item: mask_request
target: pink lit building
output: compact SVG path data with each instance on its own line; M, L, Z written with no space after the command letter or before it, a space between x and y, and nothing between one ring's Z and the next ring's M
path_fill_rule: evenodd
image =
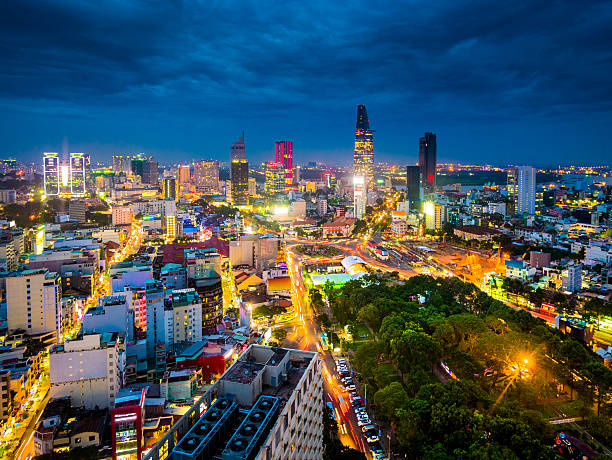
M293 179L292 170L292 141L275 141L275 162L280 163L284 166L285 172L285 188L290 188L292 184Z

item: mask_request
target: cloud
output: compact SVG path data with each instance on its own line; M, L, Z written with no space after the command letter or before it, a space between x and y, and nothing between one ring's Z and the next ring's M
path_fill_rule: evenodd
M431 1L391 2L283 2L261 1L222 2L70 1L59 2L25 0L3 4L0 21L0 100L8 117L11 112L72 118L80 113L102 117L119 111L126 116L177 117L202 116L222 119L296 117L317 114L333 118L360 100L377 107L377 111L403 117L406 110L443 123L459 119L477 121L496 119L500 122L557 118L569 121L578 114L609 114L612 108L612 27L612 7L609 2L518 1L511 3Z

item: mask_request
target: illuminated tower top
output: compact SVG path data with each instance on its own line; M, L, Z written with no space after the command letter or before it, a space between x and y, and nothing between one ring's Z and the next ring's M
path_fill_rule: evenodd
M367 112L365 105L358 105L357 110L357 116L356 129L359 130L370 130L369 123Z

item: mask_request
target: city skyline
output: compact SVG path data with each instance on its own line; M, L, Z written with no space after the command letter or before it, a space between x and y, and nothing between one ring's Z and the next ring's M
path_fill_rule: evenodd
M32 1L5 6L0 34L7 47L0 61L9 71L0 76L3 112L0 124L1 156L34 159L43 151L58 151L63 138L67 138L74 151L83 151L104 159L121 152L148 152L163 161L208 157L223 159L228 143L244 128L252 161L263 161L270 156L273 140L286 138L295 141L295 160L309 156L317 161L332 157L350 161L355 104L365 104L377 125L376 158L412 165L419 154L411 141L427 131L439 134L439 161L489 162L491 158L512 158L515 163L539 158L542 165L557 163L601 164L609 158L612 144L606 132L612 118L612 91L606 79L612 65L604 56L612 40L608 26L612 8L604 3L551 5L526 2L506 8L488 9L486 17L474 14L483 4L442 4L432 8L388 6L374 15L364 15L368 5L356 4L339 12L335 5L313 5L306 9L290 4L275 7L266 18L254 4L183 8L167 5L163 11L132 2L114 7L84 3L40 4ZM268 27L281 17L283 26L271 35ZM313 17L324 19L312 29ZM50 25L62 23L61 32Z

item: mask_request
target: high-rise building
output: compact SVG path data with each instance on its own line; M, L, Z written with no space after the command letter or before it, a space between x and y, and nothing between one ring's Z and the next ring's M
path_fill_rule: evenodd
M293 182L292 155L292 141L276 141L275 146L275 162L283 165L284 169L284 178L285 188L290 188Z
M244 131L241 136L232 146L230 152L230 161L234 159L246 159L245 145L244 140Z
M426 132L424 136L419 139L419 165L421 169L421 179L425 193L433 193L436 183L437 148L436 135L432 133Z
M58 339L61 332L61 280L59 275L44 268L11 273L6 279L7 326L9 330L22 329L28 334L35 334L52 331L56 331Z
M249 204L248 181L248 162L246 159L244 139L244 133L232 146L230 152L230 157L231 161L230 166L231 195L231 204L238 206L245 206Z
M322 363L319 354L315 352L256 345L251 345L240 356L206 392L147 453L151 459L191 460L195 458L292 460L323 459L323 419L319 408L323 397Z
M507 192L508 204L507 211L509 215L513 215L516 213L516 209L518 196L518 170L514 167L510 167L507 171Z
M285 172L284 167L281 163L273 162L266 163L266 168L265 172L266 176L265 183L265 189L266 195L271 196L275 196L284 193L285 189Z
M421 179L421 170L420 166L407 166L406 179L406 192L405 199L411 206L418 203L421 199L421 192L422 188Z
M164 199L169 198L175 200L177 200L179 196L178 188L176 179L173 177L164 177L162 183L162 193Z
M373 131L370 129L368 117L365 105L358 105L357 110L357 117L355 139L353 175L363 177L366 191L372 188L373 184L374 166L373 137Z
M536 190L536 170L530 166L519 166L516 168L517 172L517 191L516 212L519 214L535 214Z
M191 175L190 166L188 165L179 165L178 168L178 181L180 186L184 185L185 184L189 184L191 181Z
M158 162L154 161L152 160L145 161L142 165L142 171L141 180L143 184L158 185Z
M60 191L60 173L59 154L56 152L46 152L43 154L44 180L44 192L46 196L50 196L59 195Z
M193 182L198 193L205 194L214 194L218 193L219 185L219 162L216 160L201 160L194 162Z
M447 209L446 205L436 204L430 201L424 203L425 225L425 229L440 229L447 220Z
M70 153L70 188L72 196L84 196L86 189L86 172L85 155L82 153Z
M365 214L367 194L367 186L365 181L365 177L360 175L356 175L353 177L354 193L354 217L358 219L362 219Z

